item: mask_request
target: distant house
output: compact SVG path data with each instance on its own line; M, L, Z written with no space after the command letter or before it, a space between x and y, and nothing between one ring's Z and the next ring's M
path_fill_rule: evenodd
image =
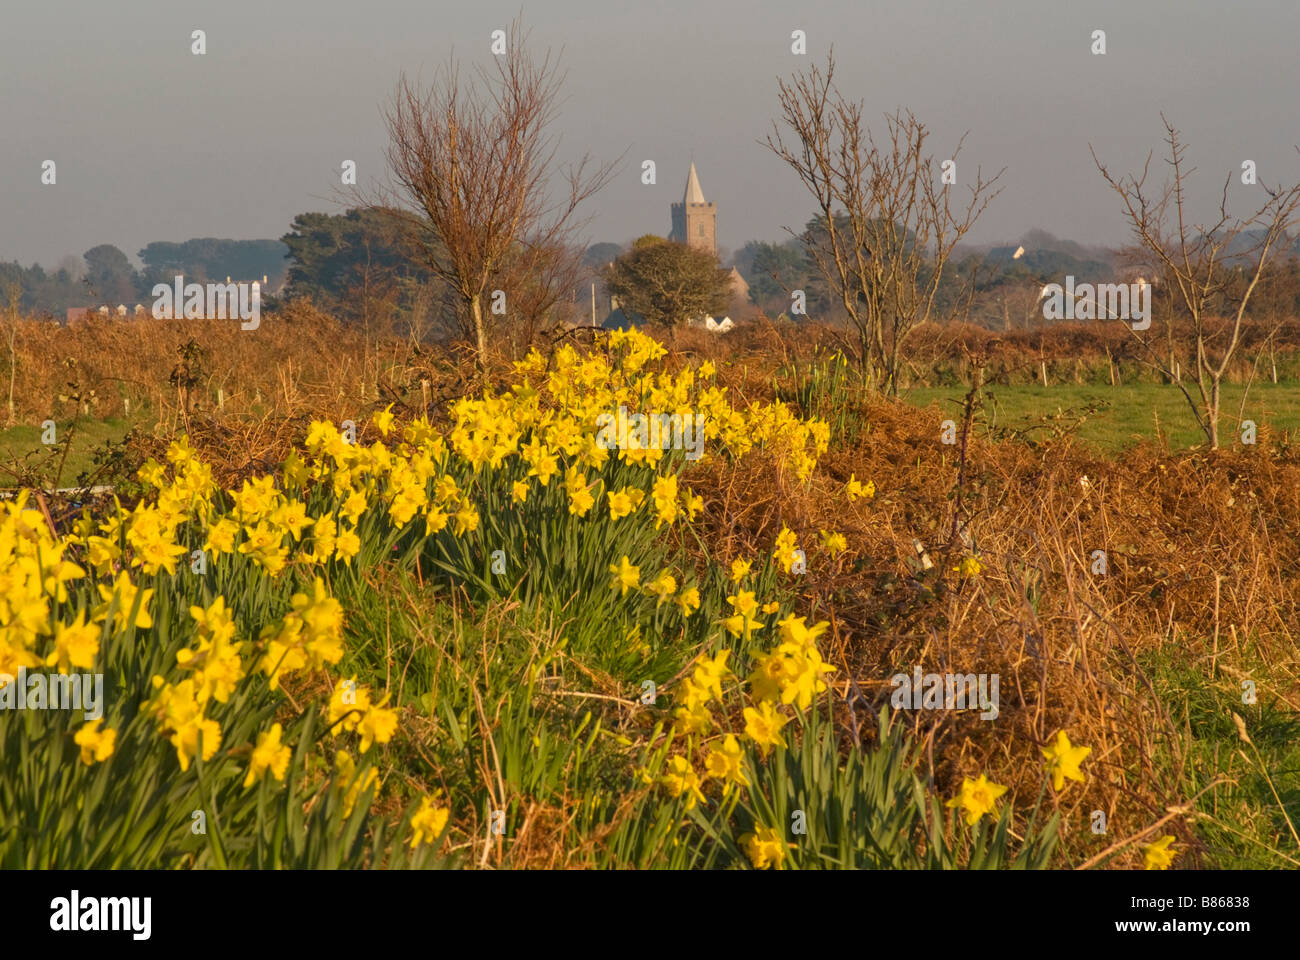
M609 297L609 310L600 326L605 330L626 329L634 329L645 323L643 316L638 314L624 311L615 295Z
M729 279L731 292L733 300L739 304L743 304L749 301L749 285L734 265L730 270Z
M102 304L97 308L87 307L67 308L65 316L64 325L88 319L92 311L101 317L115 316L120 319L126 319L130 316L135 319L141 319L149 316L149 311L141 304L137 303L130 309L124 304L119 304L112 308L107 304Z

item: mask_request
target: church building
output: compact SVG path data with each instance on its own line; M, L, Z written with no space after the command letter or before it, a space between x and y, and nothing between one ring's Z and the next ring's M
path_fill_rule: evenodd
M671 205L672 228L669 239L695 248L704 250L717 256L716 205L705 200L693 161L689 170L683 201Z
M668 239L717 256L717 206L705 199L693 161L690 166L682 202L671 204L671 231ZM609 329L632 326L640 322L640 317L625 314L615 297L609 297L609 313L601 325ZM749 285L734 266L730 270L730 288L732 296L732 310L743 309L748 303ZM726 319L727 329L732 327L731 321ZM595 291L593 285L593 320ZM703 317L696 322L706 322Z

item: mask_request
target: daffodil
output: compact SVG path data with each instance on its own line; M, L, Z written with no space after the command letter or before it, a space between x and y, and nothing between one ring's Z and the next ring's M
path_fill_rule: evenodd
M179 763L182 771L187 771L192 760L201 753L204 762L209 761L220 747L222 737L220 727L215 721L200 715L176 728L169 740L176 749Z
M678 515L677 498L678 493L677 478L675 474L657 477L653 484L651 496L656 509L657 522L656 527L663 523L673 523Z
M613 578L611 588L620 590L620 596L625 596L629 589L637 587L639 583L640 573L639 567L630 563L629 559L625 554L618 564L611 564L609 569Z
M1054 791L1062 790L1065 779L1081 782L1085 782L1085 778L1080 769L1081 762L1091 753L1091 747L1077 747L1072 745L1065 731L1058 732L1053 745L1041 752L1049 763L1049 772L1052 778Z
M543 453L529 471L528 476L536 476L543 487L548 486L549 480L559 472L559 466L556 457L550 453Z
M1177 853L1171 848L1176 838L1171 835L1163 835L1153 843L1142 847L1143 854L1144 870L1164 870L1170 867Z
M312 549L309 559L314 562L319 563L325 562L334 552L338 530L335 520L330 516L322 516L312 523Z
M198 623L198 642L195 648L183 648L176 653L177 665L183 669L194 671L195 697L199 703L206 703L210 698L225 704L245 672L240 655L244 644L233 642L236 626L230 614L226 609L224 597L219 596L207 609L196 605L190 608L191 617Z
M450 520L449 515L439 506L430 503L425 506L425 535L434 535L446 528Z
M284 781L291 756L290 747L281 744L282 726L278 723L274 723L268 732L258 733L257 743L252 752L248 772L243 783L245 790L261 779L268 770L277 781Z
M757 869L765 869L772 866L781 869L787 853L787 846L778 832L773 828L765 826L756 826L755 831L745 834L738 838L753 866Z
M811 627L806 626L806 617L795 617L791 614L777 623L782 642L800 648L810 647L830 627L828 622L822 621Z
M703 497L688 490L684 502L684 509L686 513L688 521L693 523L703 508Z
M394 417L391 411L393 404L389 404L384 410L375 412L372 417L372 421L380 432L382 436L387 437L391 431Z
M339 531L335 547L335 557L350 565L350 560L359 553L361 545L360 539L354 528Z
M850 478L845 488L846 495L851 502L863 499L870 499L874 497L876 490L874 482L868 480L865 484L857 480L855 475L851 474Z
M767 700L758 704L757 708L747 707L743 710L746 736L758 746L762 755L766 757L771 748L775 746L783 747L787 744L779 731L790 719L779 713Z
M450 814L449 808L436 805L433 799L427 796L422 798L416 813L412 815L410 823L412 834L409 846L414 849L422 843L433 844L442 834L449 820Z
M357 726L362 738L359 749L362 754L367 753L372 743L384 744L390 741L398 726L398 719L396 711L383 707L382 703L367 710Z
M595 502L584 474L575 467L571 467L566 473L564 484L569 500L569 514L582 517L591 509Z
M749 619L756 612L758 605L753 591L740 590L734 595L727 597L727 601L733 608L738 615Z
M98 718L86 723L74 736L74 741L80 749L80 759L88 766L107 760L114 752L116 737L116 732L111 729L99 730L104 719Z
M674 710L674 716L677 721L675 725L680 732L687 734L703 734L708 732L712 725L712 717L703 698L693 696L686 697L684 702ZM689 678L683 684L690 684Z
M776 540L773 556L781 566L785 573L790 573L798 556L798 548L796 535L783 525L781 530Z
M229 517L224 517L207 527L207 537L203 547L205 551L214 555L229 554L235 551L235 538L239 532L239 525Z
M647 587L647 591L658 598L656 607L662 605L677 589L676 579L666 570L660 573Z
M629 515L635 509L632 499L625 490L607 492L606 499L611 520L617 520Z
M285 502L272 513L272 521L285 529L295 541L299 540L303 529L312 524L312 520L307 514L306 505L299 500Z
M265 642L264 652L256 668L267 674L270 690L278 689L282 678L306 667L309 660L302 644L302 622L295 617L287 617L283 623L265 625L260 634L260 639Z
M964 778L958 795L947 802L949 808L960 807L964 812L968 826L974 826L986 814L996 814L996 800L1007 791L1007 787L990 782L983 773L977 780Z
M57 624L54 641L54 651L46 658L45 666L57 666L60 674L68 673L68 667L88 669L93 667L95 658L99 651L101 628L98 624L84 622L85 613L84 609L79 611L75 620L69 624Z
M340 515L350 521L354 526L368 505L366 497L363 491L352 489L340 504Z
M686 810L693 809L697 802L702 802L705 798L700 788L702 781L688 759L680 755L675 755L669 759L667 771L663 774L660 781L671 797L686 797Z
M348 679L341 679L336 683L330 699L328 710L328 720L330 733L336 736L341 732L355 730L371 706L369 691L366 686L359 686L355 675Z
M787 663L787 681L782 689L781 701L786 704L792 704L801 711L809 708L815 695L826 690L827 686L822 677L831 672L835 672L835 668L825 663L816 649L812 647L806 647L794 651L783 649Z
M463 500L460 507L454 515L456 536L460 536L475 531L478 527L480 520L480 516L477 510L469 500Z
M111 588L103 584L98 584L97 589L103 602L94 609L92 619L98 622L107 618L109 608L115 601L114 624L117 629L124 630L130 625L134 625L137 629L146 629L152 626L152 620L148 608L155 589L138 590L126 572L118 572ZM139 605L136 609L137 599Z
M709 776L724 782L724 792L729 792L733 784L747 788L750 784L743 768L744 753L734 734L728 733L720 746L712 748L705 761L705 770Z
M350 818L357 800L362 792L370 789L376 781L378 774L376 769L372 767L358 777L355 772L356 766L350 754L341 750L336 752L334 786L343 796L343 818Z
M843 534L838 532L821 530L822 541L824 549L829 553L832 558L843 552L847 549L847 541Z
M721 681L732 674L726 663L731 653L731 649L723 649L711 658L702 656L698 661L692 676L693 683L701 690L718 700L722 699Z

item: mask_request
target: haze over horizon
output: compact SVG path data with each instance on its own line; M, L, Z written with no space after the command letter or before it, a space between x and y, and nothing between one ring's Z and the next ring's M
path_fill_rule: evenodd
M644 233L668 233L670 203L680 200L689 163L695 161L706 198L718 204L719 245L734 251L749 239L776 241L809 218L812 203L792 174L760 143L776 115L777 79L822 63L833 41L841 89L863 100L874 131L885 113L906 106L931 128L936 159L969 131L958 169L958 185L1006 166L1002 189L969 238L974 244L1009 242L1036 228L1084 244L1116 246L1129 240L1118 202L1094 168L1089 143L1114 172L1138 171L1149 151L1162 148L1161 110L1184 132L1201 208L1208 212L1226 177L1249 158L1268 184L1300 180L1294 103L1300 6L1272 0L1225 8L1206 2L1098 0L1087 9L1045 9L1029 0L1007 0L996 8L924 0L896 10L839 2L718 2L705 7L674 0L634 8L558 0L522 6L535 49L559 48L567 77L558 125L562 158L589 152L598 163L626 154L616 179L590 203L589 241L624 241ZM132 256L151 240L279 238L301 211L340 212L339 164L355 159L362 185L384 177L385 132L381 114L401 70L428 79L454 49L465 68L490 63L490 31L508 28L521 4L488 0L471 9L400 0L288 2L273 7L241 0L184 5L142 0L126 10L56 1L9 10L0 41L0 119L7 134L0 146L0 260L49 266L105 242ZM1231 178L1229 209L1244 215L1262 202L1262 193ZM791 54L790 33L807 31L808 55ZM1107 55L1089 52L1094 29L1106 30ZM57 184L41 184L42 161L57 161ZM207 54L192 55L190 34L206 30ZM644 159L657 162L657 184L639 181Z

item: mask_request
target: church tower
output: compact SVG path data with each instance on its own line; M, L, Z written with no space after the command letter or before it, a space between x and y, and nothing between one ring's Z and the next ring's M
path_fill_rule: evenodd
M670 239L697 249L704 250L716 256L716 204L705 201L693 161L687 179L683 202L671 204L672 228Z

